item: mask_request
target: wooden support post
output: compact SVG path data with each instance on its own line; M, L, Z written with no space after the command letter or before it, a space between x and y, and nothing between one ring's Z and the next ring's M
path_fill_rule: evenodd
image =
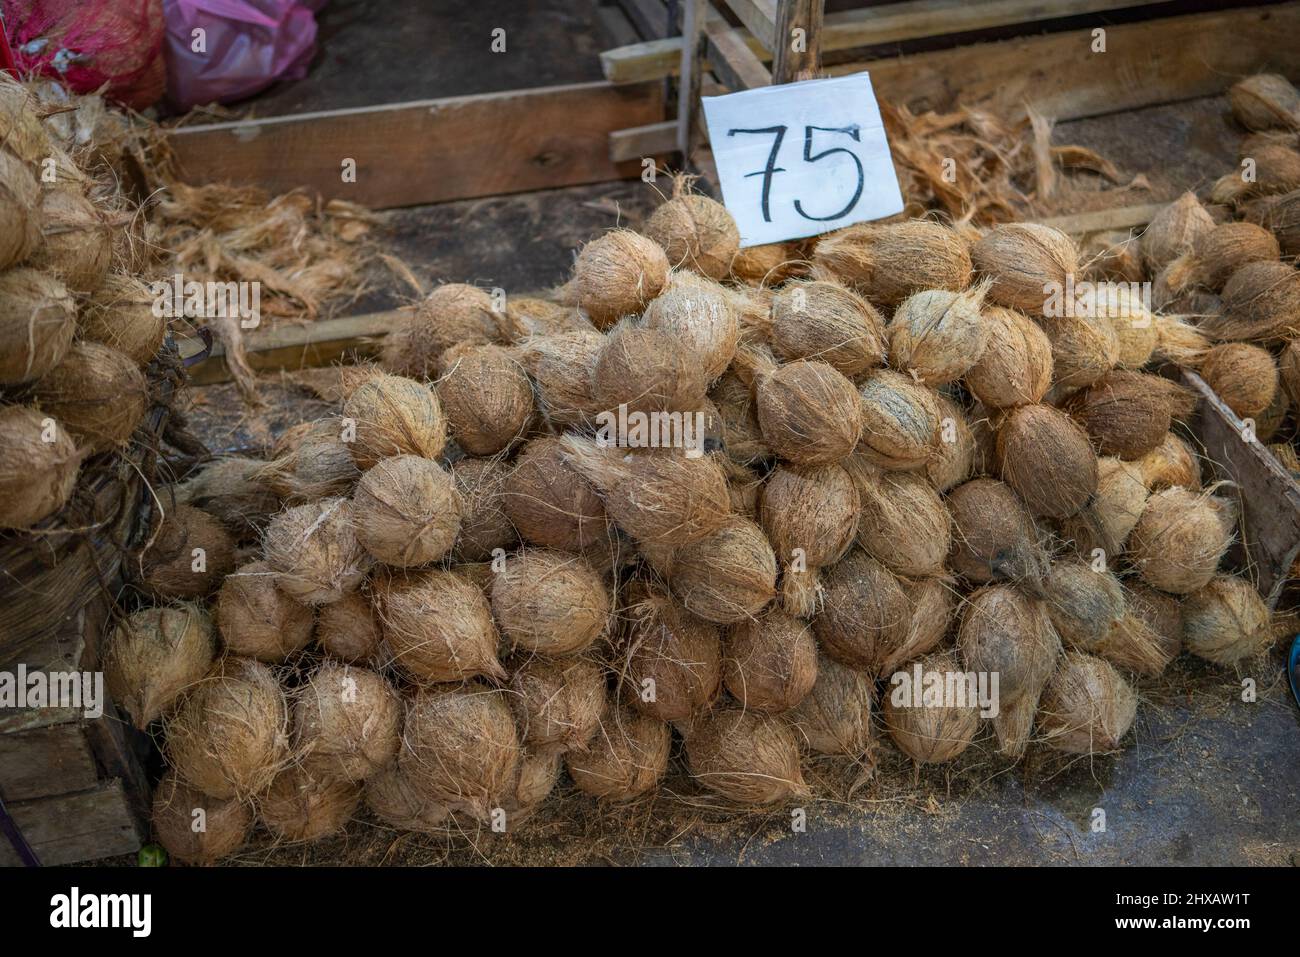
M774 84L790 83L813 78L819 75L821 67L821 37L824 14L824 0L779 0L772 78Z
M708 0L685 0L682 35L683 39L678 95L678 148L685 160L689 158L694 137L694 124L699 97L702 57L704 15Z
M739 21L768 52L772 52L775 45L777 0L725 0L726 4L734 13Z

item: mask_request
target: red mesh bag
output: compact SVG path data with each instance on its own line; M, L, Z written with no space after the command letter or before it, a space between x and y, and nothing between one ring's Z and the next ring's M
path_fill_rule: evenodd
M142 109L158 101L165 89L166 76L162 50L164 23L161 0L2 0L4 24L17 67L21 75L38 75L56 78L74 92L89 93L103 89L108 97L134 109Z

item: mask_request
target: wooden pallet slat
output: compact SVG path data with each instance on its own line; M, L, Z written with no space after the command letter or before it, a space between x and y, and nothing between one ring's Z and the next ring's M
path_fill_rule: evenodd
M707 57L713 71L721 83L732 91L760 88L771 84L771 74L765 65L726 23L720 15L710 10L705 27Z
M133 853L140 847L142 837L121 782L113 781L82 792L7 804L8 811L43 865L54 866ZM7 840L0 839L0 866L18 866L21 862Z
M768 52L773 52L775 45L778 0L724 0L727 6L758 43Z

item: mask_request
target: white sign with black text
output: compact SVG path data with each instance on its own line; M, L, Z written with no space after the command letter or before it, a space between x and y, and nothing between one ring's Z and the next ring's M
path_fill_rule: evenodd
M883 218L903 211L903 202L878 106L868 73L760 88L702 100L724 202L738 225L742 248L815 235L858 222Z

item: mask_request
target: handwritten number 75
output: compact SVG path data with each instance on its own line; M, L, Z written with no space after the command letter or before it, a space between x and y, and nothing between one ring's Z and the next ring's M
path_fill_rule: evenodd
M860 142L860 127L855 125L844 127L827 127L805 126L803 161L812 163L836 154L845 154L853 161L856 171L856 187L851 199L842 209L825 216L816 216L805 211L799 198L794 200L794 208L799 215L809 220L822 222L839 219L848 214L858 202L864 189L864 171L861 161L851 149L844 147L831 147L813 155L813 141L815 132L846 134L856 142ZM764 221L771 222L770 209L770 194L773 174L787 170L775 165L788 126L780 125L765 128L747 129L730 129L727 136L739 134L768 134L774 137L765 167L761 170L746 174L746 178L754 176L762 176L761 208Z

